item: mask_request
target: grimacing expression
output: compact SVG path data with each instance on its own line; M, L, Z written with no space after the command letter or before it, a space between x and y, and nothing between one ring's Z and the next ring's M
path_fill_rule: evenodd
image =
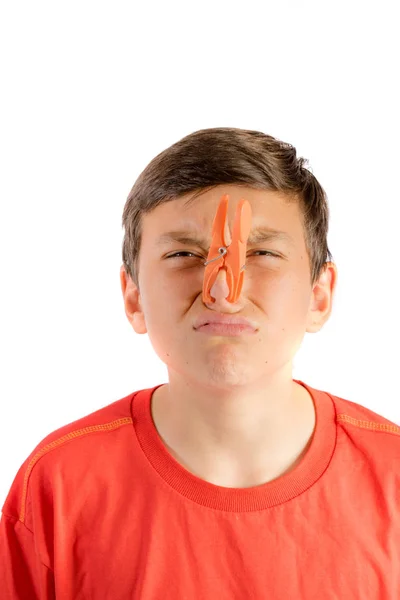
M291 361L300 346L306 331L317 331L323 323L314 328L316 301L316 292L310 282L310 263L305 241L301 209L296 201L289 202L282 193L232 185L223 185L202 193L190 203L188 195L162 204L142 218L142 236L138 267L139 291L129 278L128 288L131 300L130 312L137 311L131 322L138 333L148 333L152 346L170 373L211 385L224 387L246 385L269 376L274 371L291 367ZM249 201L252 209L252 228L271 228L283 233L267 241L257 241L247 245L246 268L242 292L236 303L229 303L223 297L213 304L204 304L202 294L204 267L211 241L213 219L223 192L229 194L228 223L231 232L237 204L242 197ZM235 337L203 335L193 327L197 318L212 311L245 317L256 323L256 333ZM194 238L198 241L176 241L176 237ZM168 232L181 232L181 236L167 236Z

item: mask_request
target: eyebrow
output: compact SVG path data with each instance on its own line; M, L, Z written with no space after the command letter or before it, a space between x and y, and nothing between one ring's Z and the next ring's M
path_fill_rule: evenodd
M206 240L189 231L170 231L163 234L158 238L156 243L158 246L168 244L172 242L178 242L184 245L195 245L206 251L208 244ZM274 240L283 241L293 246L294 246L294 241L292 237L285 232L264 226L265 227L254 228L250 233L247 243L250 245L255 245L260 243L274 241Z

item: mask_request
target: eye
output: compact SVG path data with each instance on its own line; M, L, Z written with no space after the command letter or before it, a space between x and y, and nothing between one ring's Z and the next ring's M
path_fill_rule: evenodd
M254 251L253 254L262 253L264 253L260 255L264 256L268 256L267 255L271 256L275 258L279 258L281 257L277 254L269 251L263 250L257 250L259 251Z
M180 251L166 257L169 258L178 258L185 255L187 256L190 255L197 258L202 258L197 255L191 252L187 251Z

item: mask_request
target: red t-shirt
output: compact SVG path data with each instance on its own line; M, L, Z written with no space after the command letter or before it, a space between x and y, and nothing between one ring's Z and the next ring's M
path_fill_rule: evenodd
M312 395L316 409L316 428L306 455L292 471L268 483L253 488L225 488L206 482L189 472L168 453L155 428L150 411L151 394L156 387L136 392L50 434L38 445L19 470L2 510L0 552L0 595L3 600L133 600L304 600L398 600L400 596L400 428L365 407L309 387L297 379Z

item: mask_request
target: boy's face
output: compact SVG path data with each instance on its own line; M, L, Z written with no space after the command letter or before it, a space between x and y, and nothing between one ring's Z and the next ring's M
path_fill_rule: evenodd
M212 386L248 385L269 377L273 372L286 367L291 370L291 362L302 341L306 331L318 331L329 316L336 275L334 264L313 287L310 281L310 265L305 242L302 217L297 201L290 202L280 193L230 185L223 185L203 193L185 207L188 196L164 203L142 218L142 237L138 268L139 291L121 266L121 282L127 315L137 333L147 333L158 356L167 366L170 375ZM229 194L228 224L231 233L237 204L241 198L249 200L252 210L252 228L269 227L286 233L281 239L248 245L245 275L241 295L236 303L230 303L220 296L215 304L204 304L202 294L205 261L211 241L213 220L221 197L225 193ZM223 313L247 318L255 324L257 331L232 337L201 332L194 327L198 319L211 313ZM165 233L181 231L204 240L205 247L165 239ZM176 252L190 253L171 257ZM259 251L270 251L273 256Z

